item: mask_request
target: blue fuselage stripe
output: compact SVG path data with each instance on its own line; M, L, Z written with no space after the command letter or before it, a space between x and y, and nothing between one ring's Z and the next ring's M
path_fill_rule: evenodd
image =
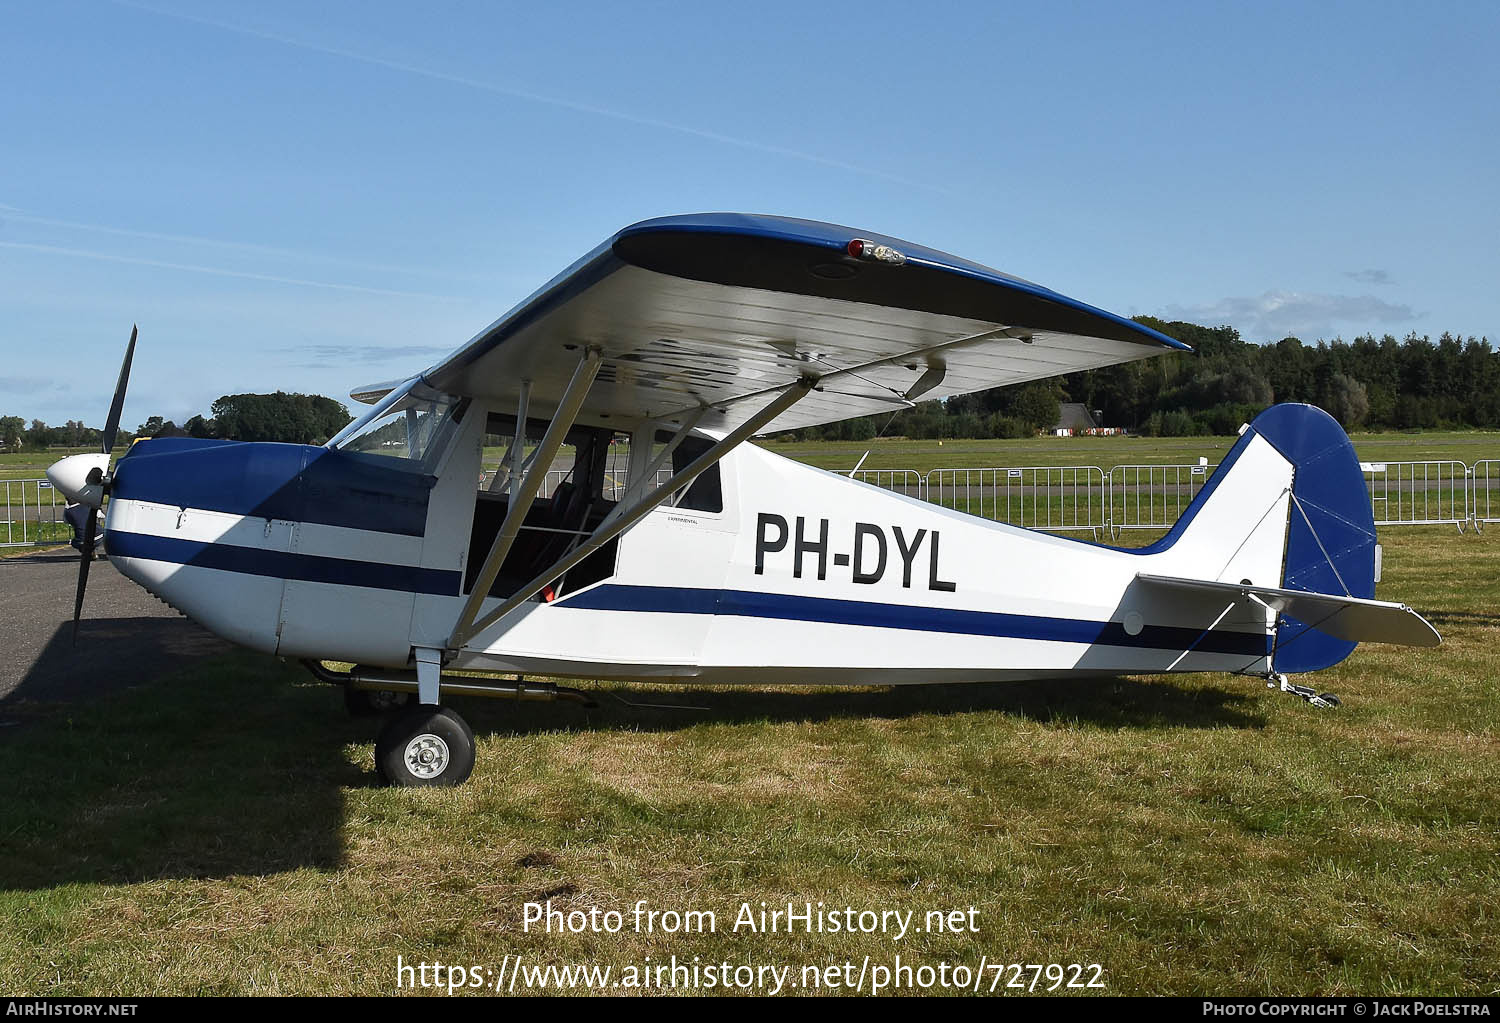
M151 560L245 574L314 582L438 595L459 595L460 572L268 550L110 530L106 534L106 546L110 555Z
M606 584L564 599L559 606L595 610L725 615L963 635L1123 647L1194 651L1261 657L1270 651L1270 635L1223 630L1209 631L1187 627L1148 625L1132 636L1118 623L923 606L901 605L751 591Z
M1135 648L1182 650L1261 657L1270 652L1270 637L1266 634L1147 625L1136 635L1128 634L1120 623L922 606L905 605L739 590L605 584L561 600L555 607L605 611L720 615L949 634ZM439 595L459 595L459 572L276 551L110 530L105 536L109 554L268 577Z

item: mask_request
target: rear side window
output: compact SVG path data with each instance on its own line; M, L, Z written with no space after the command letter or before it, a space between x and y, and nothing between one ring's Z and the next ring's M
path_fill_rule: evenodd
M720 471L720 464L716 463L696 478L684 493L680 494L675 504L676 508L703 512L719 513L723 511L723 502ZM694 437L685 438L672 452L673 474L683 470L712 446L710 440Z

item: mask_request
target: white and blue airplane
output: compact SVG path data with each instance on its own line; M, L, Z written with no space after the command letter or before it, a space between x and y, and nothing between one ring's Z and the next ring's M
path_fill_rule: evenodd
M305 660L319 678L344 684L352 706L392 710L376 744L377 768L394 785L460 784L474 768L473 732L442 700L445 694L584 699L586 694L527 676L713 683L899 684L1213 671L1255 676L1319 703L1331 702L1285 676L1335 665L1363 641L1435 646L1439 635L1407 606L1374 600L1376 536L1360 467L1348 438L1329 416L1308 405L1275 405L1254 420L1167 536L1144 549L1120 549L992 522L787 460L746 442L757 433L814 425L1187 348L1158 332L1012 276L908 242L818 222L714 213L649 220L620 231L442 361L409 379L353 391L372 408L323 446L159 438L109 462L136 337L133 331L99 454L69 456L47 472L66 497L104 514L107 556L120 571L216 634L256 650ZM510 438L502 469L486 481L480 462L486 435ZM568 480L542 499L544 476L565 444L574 452ZM86 540L75 610L78 619L93 545Z

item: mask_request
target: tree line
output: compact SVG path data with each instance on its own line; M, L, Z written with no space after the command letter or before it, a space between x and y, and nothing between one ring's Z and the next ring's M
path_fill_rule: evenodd
M115 444L119 450L136 438L186 434L197 438L323 444L352 420L345 405L328 397L278 391L272 394L247 394L223 395L211 404L210 416L195 415L180 426L160 416L152 416L133 431L122 428ZM40 450L56 447L92 447L101 443L101 429L87 427L80 421L69 421L65 426L49 426L38 418L28 423L20 416L0 416L0 444L10 451L25 449Z
M1487 339L1445 333L1435 340L1413 333L1399 341L1391 335L1306 344L1294 336L1266 345L1244 341L1232 326L1213 327L1141 316L1137 321L1192 346L1193 353L1178 352L1032 383L919 403L915 407L781 434L785 438L868 440L878 435L920 438L1030 437L1057 424L1061 402L1076 402L1102 414L1102 424L1156 436L1228 435L1274 402L1307 402L1324 408L1348 430L1500 428L1500 356ZM213 402L209 416L194 416L180 427L155 415L121 440L181 431L194 437L321 444L352 420L344 404L324 396L280 392L226 395ZM58 427L16 416L0 416L0 442L7 450L98 445L101 432L73 419Z
M0 445L10 452L26 448L43 450L50 447L76 447L99 446L102 430L85 426L82 421L70 420L63 426L49 426L41 419L34 419L28 424L24 418L19 416L0 416Z
M1077 402L1102 415L1102 424L1154 436L1230 435L1271 403L1304 402L1324 408L1348 430L1500 428L1500 356L1486 339L1444 333L1436 340L1413 333L1399 341L1391 335L1306 344L1294 336L1269 345L1245 342L1233 326L1213 327L1140 315L1137 321L1195 349L1031 383L919 403L913 408L789 432L779 436L800 439L868 440L878 435L923 438L1023 437L1054 428L1062 402Z

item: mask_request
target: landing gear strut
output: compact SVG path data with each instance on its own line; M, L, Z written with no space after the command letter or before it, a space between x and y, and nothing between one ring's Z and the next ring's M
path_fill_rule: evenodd
M529 681L522 677L503 679L470 675L440 675L440 664L434 659L418 659L418 671L374 668L356 665L349 671L333 671L317 660L302 661L318 680L343 687L347 709L356 716L387 715L375 747L376 770L385 783L402 786L456 786L468 778L476 761L472 730L455 711L435 704L440 695L478 696L528 701L570 700L591 708L598 706L590 693L550 683ZM423 673L430 702L423 703Z
M1299 696L1306 702L1315 707L1329 709L1340 706L1341 702L1337 696L1331 693L1319 693L1312 688L1291 683L1286 675L1277 673L1267 677L1267 688L1279 688L1280 692L1293 694Z

